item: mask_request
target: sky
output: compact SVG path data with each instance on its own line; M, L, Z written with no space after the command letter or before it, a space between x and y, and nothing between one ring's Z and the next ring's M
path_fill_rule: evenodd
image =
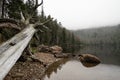
M67 28L68 29L72 30L83 29L95 27L105 26L114 25L120 24L120 0L44 0L44 11L46 15L49 15L50 14L53 18L58 20L58 22L61 22L63 26ZM39 10L40 12L40 7Z

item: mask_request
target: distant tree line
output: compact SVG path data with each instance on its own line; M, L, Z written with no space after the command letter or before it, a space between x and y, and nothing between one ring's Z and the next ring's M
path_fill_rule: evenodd
M43 6L42 5L42 9L41 13L38 13L38 9L37 11L36 9L33 15L33 11L36 6L34 6L35 1L39 1L37 0L24 0L26 1L22 0L1 0L0 3L0 11L1 9L0 17L3 18L10 18L18 20L21 20L21 14L27 17L30 17L26 14L28 14L32 15L32 18L30 18L30 23L34 24L36 22L39 20L41 21L41 23L46 21L49 20L51 20L43 25L45 25L45 27L37 27L37 31L38 31L35 35L35 36L31 41L31 45L34 47L36 47L40 45L41 44L50 45L50 46L54 45L58 45L62 47L65 53L66 52L74 52L75 50L80 48L80 39L73 34L75 33L73 33L62 26L61 22L58 22L57 19L54 19L50 16L52 15L46 16L44 12ZM10 29L1 29L1 34L4 35L4 39L8 39L18 32L19 31L13 30L12 29L12 33Z
M75 31L75 34L80 37L81 41L85 43L85 44L94 45L102 45L100 46L104 45L102 46L106 45L110 45L115 47L119 47L120 49L120 25L114 25L116 26L112 26L106 27L108 26L99 28L88 29Z

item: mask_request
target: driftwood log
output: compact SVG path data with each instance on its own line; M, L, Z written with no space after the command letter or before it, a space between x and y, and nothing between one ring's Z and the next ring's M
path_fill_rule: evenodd
M4 43L0 46L0 80L3 80L4 78L15 63L21 55L23 51L26 47L33 36L35 32L35 29L33 28L33 24L31 24L26 27L26 28L16 35L9 40Z
M51 19L46 21L42 23L39 21L35 22L37 23L32 24L30 23L30 19L32 19L33 15L34 15L36 10L37 10L37 8L43 4L43 0L41 0L41 3L38 3L38 0L33 0L35 1L35 5L34 3L32 11L34 13L25 12L24 14L29 15L25 17L23 14L23 13L21 10L21 20L18 20L25 25L25 27L22 31L21 30L22 29L17 27L19 22L17 22L13 20L13 21L9 19L8 20L2 19L4 20L0 19L1 26L0 27L1 28L12 28L20 30L20 32L9 40L4 43L0 46L0 80L3 80L4 78L15 63L21 55L23 51L27 46L31 39L35 33L36 31L35 29L41 26L47 29L47 28L44 24L50 21Z

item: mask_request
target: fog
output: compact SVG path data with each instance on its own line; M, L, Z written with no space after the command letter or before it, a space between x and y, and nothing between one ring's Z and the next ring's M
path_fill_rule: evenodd
M71 29L73 30L78 29L82 29L94 27L105 26L111 25L115 25L120 23L120 0L44 0L44 10L46 15L50 15L49 14L56 19L63 24L63 26L67 28L67 29ZM41 10L41 8L39 8L39 13Z

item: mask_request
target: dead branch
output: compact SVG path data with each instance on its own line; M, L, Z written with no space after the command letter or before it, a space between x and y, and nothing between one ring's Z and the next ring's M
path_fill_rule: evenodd
M7 22L5 23L0 23L0 28L12 28L20 31L22 29L19 27L15 24L9 23L11 22Z
M10 22L11 23L18 25L19 22L17 20L4 18L5 19L0 19L0 23Z
M24 22L25 21L25 17L23 16L23 12L21 11L20 13L21 17L21 21Z
M41 32L41 33L44 32L43 30L39 29L37 30Z
M45 28L45 25L43 24L45 24L52 20L53 18L47 20L46 21L41 23L40 21L36 22L34 26L35 27L40 26L44 26Z
M41 5L43 4L43 0L41 0L41 2L42 3L38 4L38 0L36 0L36 3L34 9L35 10Z
M26 12L25 14L28 15L26 17L24 16L22 10L21 13L21 21L26 24L29 24L30 23L30 19L33 17L34 13L37 9L37 8L43 4L43 0L41 0L41 3L39 5L38 0L36 0L35 4L33 8L33 13L30 14ZM31 1L29 0L28 0L29 2ZM34 1L35 0L33 0L33 1Z
M0 28L12 28L20 31L21 29L19 26L18 28L19 22L13 19L0 19Z
M48 27L43 24L45 24L52 20L54 18L50 18L52 19L49 19L42 23L39 21L35 23L34 27L35 29L39 29L40 32L44 32L40 29L38 28L41 27L42 27L50 31L51 31Z
M34 35L37 40L39 40L39 38L36 32L35 35Z
M30 56L34 55L32 53L32 52L30 44L30 42L27 47L27 51Z
M47 23L52 20L54 19L52 18L45 21L46 22L40 23L43 25Z

